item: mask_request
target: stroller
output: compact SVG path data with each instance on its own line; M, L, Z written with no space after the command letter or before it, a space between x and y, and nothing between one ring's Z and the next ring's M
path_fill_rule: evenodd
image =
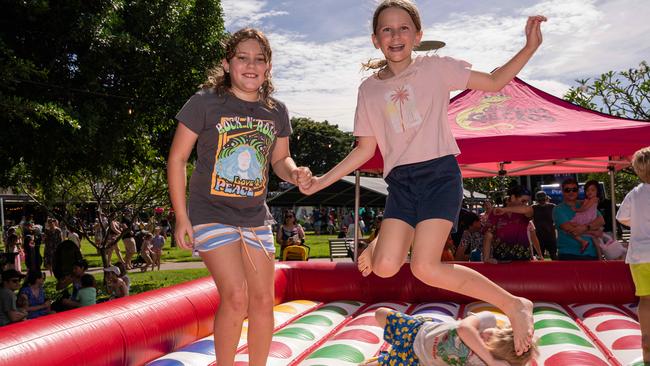
M296 237L289 239L288 243L289 245L285 246L282 250L281 257L282 261L308 261L310 252L310 247L304 244L301 240Z
M135 244L136 242L137 258L133 259L131 263L133 268L140 268L147 265L146 261L142 257L140 253L141 253L141 249L142 247L144 234L147 233L143 230L139 230L134 234Z

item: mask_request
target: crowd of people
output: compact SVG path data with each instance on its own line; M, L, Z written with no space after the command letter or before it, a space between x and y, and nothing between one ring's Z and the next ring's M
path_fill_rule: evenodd
M124 215L119 219L109 220L101 214L92 225L80 225L85 231L81 236L71 226L60 225L58 219L49 217L41 225L35 222L33 216L29 215L23 218L18 225L7 226L7 230L3 233L4 251L2 255L2 286L0 306L0 325L37 318L49 314L68 310L126 296L130 289L129 270L137 268L141 271L160 269L163 248L173 226L168 219L162 220L153 216L151 220L144 222L137 218L131 219L132 215ZM83 234L99 248L103 247L109 266L104 269L104 284L98 285L93 275L88 273L88 263L83 257L81 250L81 241ZM48 298L43 285L48 274L56 278L55 293ZM120 241L124 247L124 255L120 247ZM113 263L113 254L118 260ZM80 219L73 219L79 224Z
M500 263L525 260L583 260L622 259L626 253L625 244L613 238L612 228L611 201L605 199L598 182L592 180L585 183L584 188L586 198L578 201L579 185L575 179L569 178L561 183L563 201L555 205L544 191L538 191L534 196L535 201L531 204L532 195L527 188L516 185L509 189L502 206L495 206L489 201L485 201L481 215L461 208L458 231L451 235L453 245L449 249L454 251L453 260L482 261L488 263Z

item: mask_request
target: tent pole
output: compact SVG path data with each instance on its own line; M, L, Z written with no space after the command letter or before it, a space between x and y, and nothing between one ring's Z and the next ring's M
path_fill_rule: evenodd
M355 190L354 213L354 229L355 227L354 233L353 262L357 262L358 252L358 243L360 238L358 234L360 230L359 223L359 215L358 217L360 206L360 170L355 170Z
M613 165L608 167L609 172L610 184L611 193L611 197L612 226L612 230L613 238L617 240L617 230L616 211L616 207L615 184L615 169Z
M0 233L4 234L5 221L4 212L4 200L1 196L0 199Z

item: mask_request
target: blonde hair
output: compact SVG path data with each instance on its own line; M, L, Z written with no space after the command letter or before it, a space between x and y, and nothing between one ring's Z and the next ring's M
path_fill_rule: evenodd
M520 355L517 355L514 344L514 334L511 328L505 328L503 329L496 329L490 338L486 343L486 345L493 357L507 362L513 366L523 366L529 363L538 354L537 343L532 343L530 348L525 352Z
M261 31L253 28L243 28L230 36L222 43L225 53L224 59L229 62L234 58L237 51L237 46L242 42L251 39L256 40L259 44L266 63L270 64L272 59L272 53L269 41ZM218 62L214 67L208 70L207 75L207 80L199 86L201 88L214 90L219 95L224 95L230 92L232 85L230 74L225 71L221 62ZM260 98L267 107L272 108L276 105L270 95L274 92L274 88L270 74L267 70L264 81L259 91Z
M650 146L637 150L633 156L632 165L634 170L643 183L650 184Z
M389 8L398 8L406 11L409 15L415 26L417 31L420 32L422 28L419 12L415 4L408 0L383 0L377 7L373 16L373 34L377 34L378 19L382 11L383 11ZM364 70L375 69L380 69L387 66L387 60L383 59L372 59L362 65Z

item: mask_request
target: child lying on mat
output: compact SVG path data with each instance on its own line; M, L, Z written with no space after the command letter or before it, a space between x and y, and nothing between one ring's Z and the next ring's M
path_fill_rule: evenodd
M472 313L461 321L447 322L435 322L430 318L409 315L386 308L380 308L375 311L375 316L380 326L384 327L384 339L391 346L387 352L382 352L379 357L367 360L359 365L375 366L379 365L412 366L416 365L431 366L456 365L500 365L522 366L528 364L537 354L537 348L534 342L524 354L517 356L515 349L512 328L498 328L496 324L496 318L493 313L489 312Z

